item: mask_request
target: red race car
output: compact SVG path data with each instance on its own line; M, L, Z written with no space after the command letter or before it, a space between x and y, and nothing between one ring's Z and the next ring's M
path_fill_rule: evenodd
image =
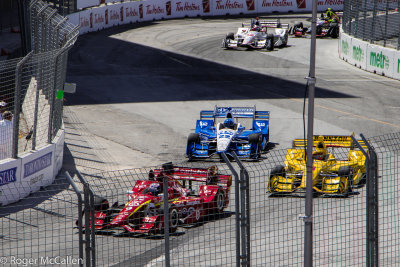
M209 168L198 168L176 167L171 164L164 164L162 168L149 171L149 180L138 180L132 190L128 195L128 202L123 206L119 207L116 202L110 209L108 201L104 198L98 197L95 198L95 229L97 232L105 230L115 230L120 229L124 231L118 235L130 233L147 234L156 234L164 232L164 210L163 177L167 177L168 181L168 190L169 224L170 232L175 232L178 226L192 224L198 222L207 215L220 213L226 208L229 203L229 195L232 179L232 175L219 174L216 165ZM193 190L194 183L200 184L197 190Z

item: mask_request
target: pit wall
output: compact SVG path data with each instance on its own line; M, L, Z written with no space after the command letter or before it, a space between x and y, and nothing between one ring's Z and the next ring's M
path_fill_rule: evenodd
M143 1L126 2L103 5L99 7L94 7L89 9L85 9L67 16L70 22L76 25L80 25L80 34L96 31L119 25L138 22L188 17L232 15L269 13L312 12L312 0L214 0L147 0ZM318 11L324 11L329 7L337 11L343 10L343 0L318 0Z
M397 50L372 44L368 42L360 40L342 32L341 33L338 47L339 57L350 64L367 71L386 76L392 78L400 80L400 54Z

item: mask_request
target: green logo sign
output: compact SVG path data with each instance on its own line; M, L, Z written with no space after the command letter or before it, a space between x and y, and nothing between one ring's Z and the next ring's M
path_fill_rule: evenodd
M342 50L343 54L348 55L349 53L349 46L347 41L343 40L342 41Z
M364 50L359 46L353 46L353 53L352 55L353 59L359 62L362 62L364 59Z
M372 52L370 52L370 65L378 68L385 69L383 68L388 69L389 67L389 58L381 52L377 54L378 53Z
M400 71L400 59L398 59L397 68L397 73L399 73Z

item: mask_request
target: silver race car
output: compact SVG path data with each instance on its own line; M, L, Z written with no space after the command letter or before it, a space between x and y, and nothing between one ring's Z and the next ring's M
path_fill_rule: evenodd
M273 50L275 46L279 47L283 47L287 45L288 40L289 28L289 24L282 24L278 21L257 21L252 20L251 23L242 23L242 27L238 29L236 34L232 33L228 33L225 38L222 42L222 47L228 49L243 47L249 49L265 49L269 51ZM268 33L268 28L273 28L275 29L273 33Z
M281 24L279 20L277 21L260 21L260 25L261 27L267 29L264 31L268 32L268 29L273 29L274 42L274 46L276 47L280 47L281 48L287 46L289 33L290 29L289 28L289 24L287 23L282 23Z
M261 25L256 25L253 19L250 24L246 25L247 24L243 23L241 28L239 28L236 34L232 33L228 33L222 42L222 47L228 49L238 48L241 47L249 49L266 49L270 51L274 50L274 38L273 34L269 34L266 32L266 28L261 27Z

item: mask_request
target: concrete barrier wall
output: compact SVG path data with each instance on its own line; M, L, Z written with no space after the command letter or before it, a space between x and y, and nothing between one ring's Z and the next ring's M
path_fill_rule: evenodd
M202 16L219 16L224 15L255 14L280 12L284 13L293 12L312 12L312 0L147 0L145 1L124 2L104 5L84 10L68 15L69 22L80 26L80 34L100 30L118 25L139 22L175 18L193 17ZM330 7L337 11L343 10L343 0L318 0L318 11L323 11Z
M17 201L29 195L30 193L38 191L43 187L52 184L56 176L59 172L62 166L64 141L64 130L59 130L57 135L52 144L43 147L39 150L28 153L17 159L5 159L0 162L0 205L6 205Z
M364 70L396 79L400 79L400 52L394 49L371 44L368 42L352 37L345 33L341 33L339 44L339 57L349 63Z

